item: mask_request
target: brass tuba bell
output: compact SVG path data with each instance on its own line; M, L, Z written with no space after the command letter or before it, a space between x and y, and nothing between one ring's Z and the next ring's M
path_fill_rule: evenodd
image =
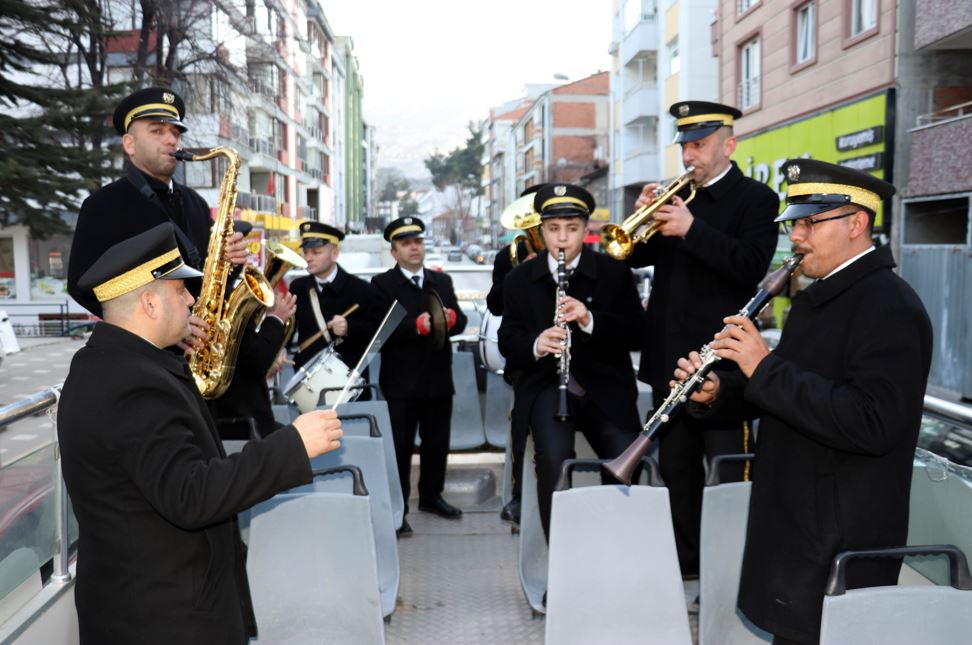
M518 261L517 247L520 241L524 242L528 254L534 254L546 249L538 228L541 223L540 215L535 211L533 206L535 195L531 193L515 200L506 207L501 215L500 222L503 227L510 230L523 231L515 235L510 245L509 250L512 265L516 266Z
M656 189L653 201L637 210L619 225L607 224L601 229L600 242L605 252L616 259L623 260L630 256L635 244L647 241L657 232L660 225L654 218L655 212L662 206L669 203L686 185L690 186L690 193L684 204L691 202L696 193L696 187L690 176L695 167L689 166L685 172L666 186Z

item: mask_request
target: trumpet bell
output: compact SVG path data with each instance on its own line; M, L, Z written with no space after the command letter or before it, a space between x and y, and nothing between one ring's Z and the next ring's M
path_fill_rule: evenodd
M600 243L604 251L613 258L620 260L626 259L632 252L634 244L631 237L625 229L618 225L614 224L608 224L601 228L600 239Z

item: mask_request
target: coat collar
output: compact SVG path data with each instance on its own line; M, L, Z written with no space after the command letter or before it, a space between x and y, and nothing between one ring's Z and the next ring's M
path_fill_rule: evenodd
M737 184L744 178L735 161L730 161L730 168L726 175L713 185L699 189L706 191L712 199L718 201L735 189Z
M882 246L872 252L868 253L840 271L825 280L819 280L806 289L805 293L812 307L817 307L826 303L839 295L869 274L882 269L893 269L896 265L889 246Z
M595 252L585 246L582 249L579 262L577 266L576 272L585 276L592 280L596 280L597 276ZM552 278L551 274L548 269L547 259L549 252L545 249L532 260L529 261L533 263L531 274L531 278L535 281L539 281L547 277Z
M192 380L186 360L180 355L175 354L167 350L158 348L148 341L122 328L107 322L102 321L96 325L86 345L92 349L101 350L131 352L142 356L156 363L179 378Z

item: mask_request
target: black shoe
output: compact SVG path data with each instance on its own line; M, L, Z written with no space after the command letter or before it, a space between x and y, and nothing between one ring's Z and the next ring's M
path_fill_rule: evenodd
M505 505L502 510L500 516L502 520L518 524L520 523L521 507L521 501L519 497L513 497L510 502Z
M408 524L407 519L403 518L401 527L396 530L396 538L406 537L410 537L413 535L413 531L410 525Z
M419 506L419 510L426 512L433 513L447 519L459 519L463 512L458 508L448 503L440 496L432 500L424 501L420 501Z

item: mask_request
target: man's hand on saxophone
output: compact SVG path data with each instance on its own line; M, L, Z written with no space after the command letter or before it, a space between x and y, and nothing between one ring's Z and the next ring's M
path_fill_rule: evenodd
M232 264L236 266L243 265L246 261L248 253L247 244L242 233L238 232L233 232L226 240L225 250L226 258Z
M189 325L190 335L176 345L183 350L187 357L192 355L199 349L203 348L209 339L208 331L209 327L205 320L192 314L189 318Z

